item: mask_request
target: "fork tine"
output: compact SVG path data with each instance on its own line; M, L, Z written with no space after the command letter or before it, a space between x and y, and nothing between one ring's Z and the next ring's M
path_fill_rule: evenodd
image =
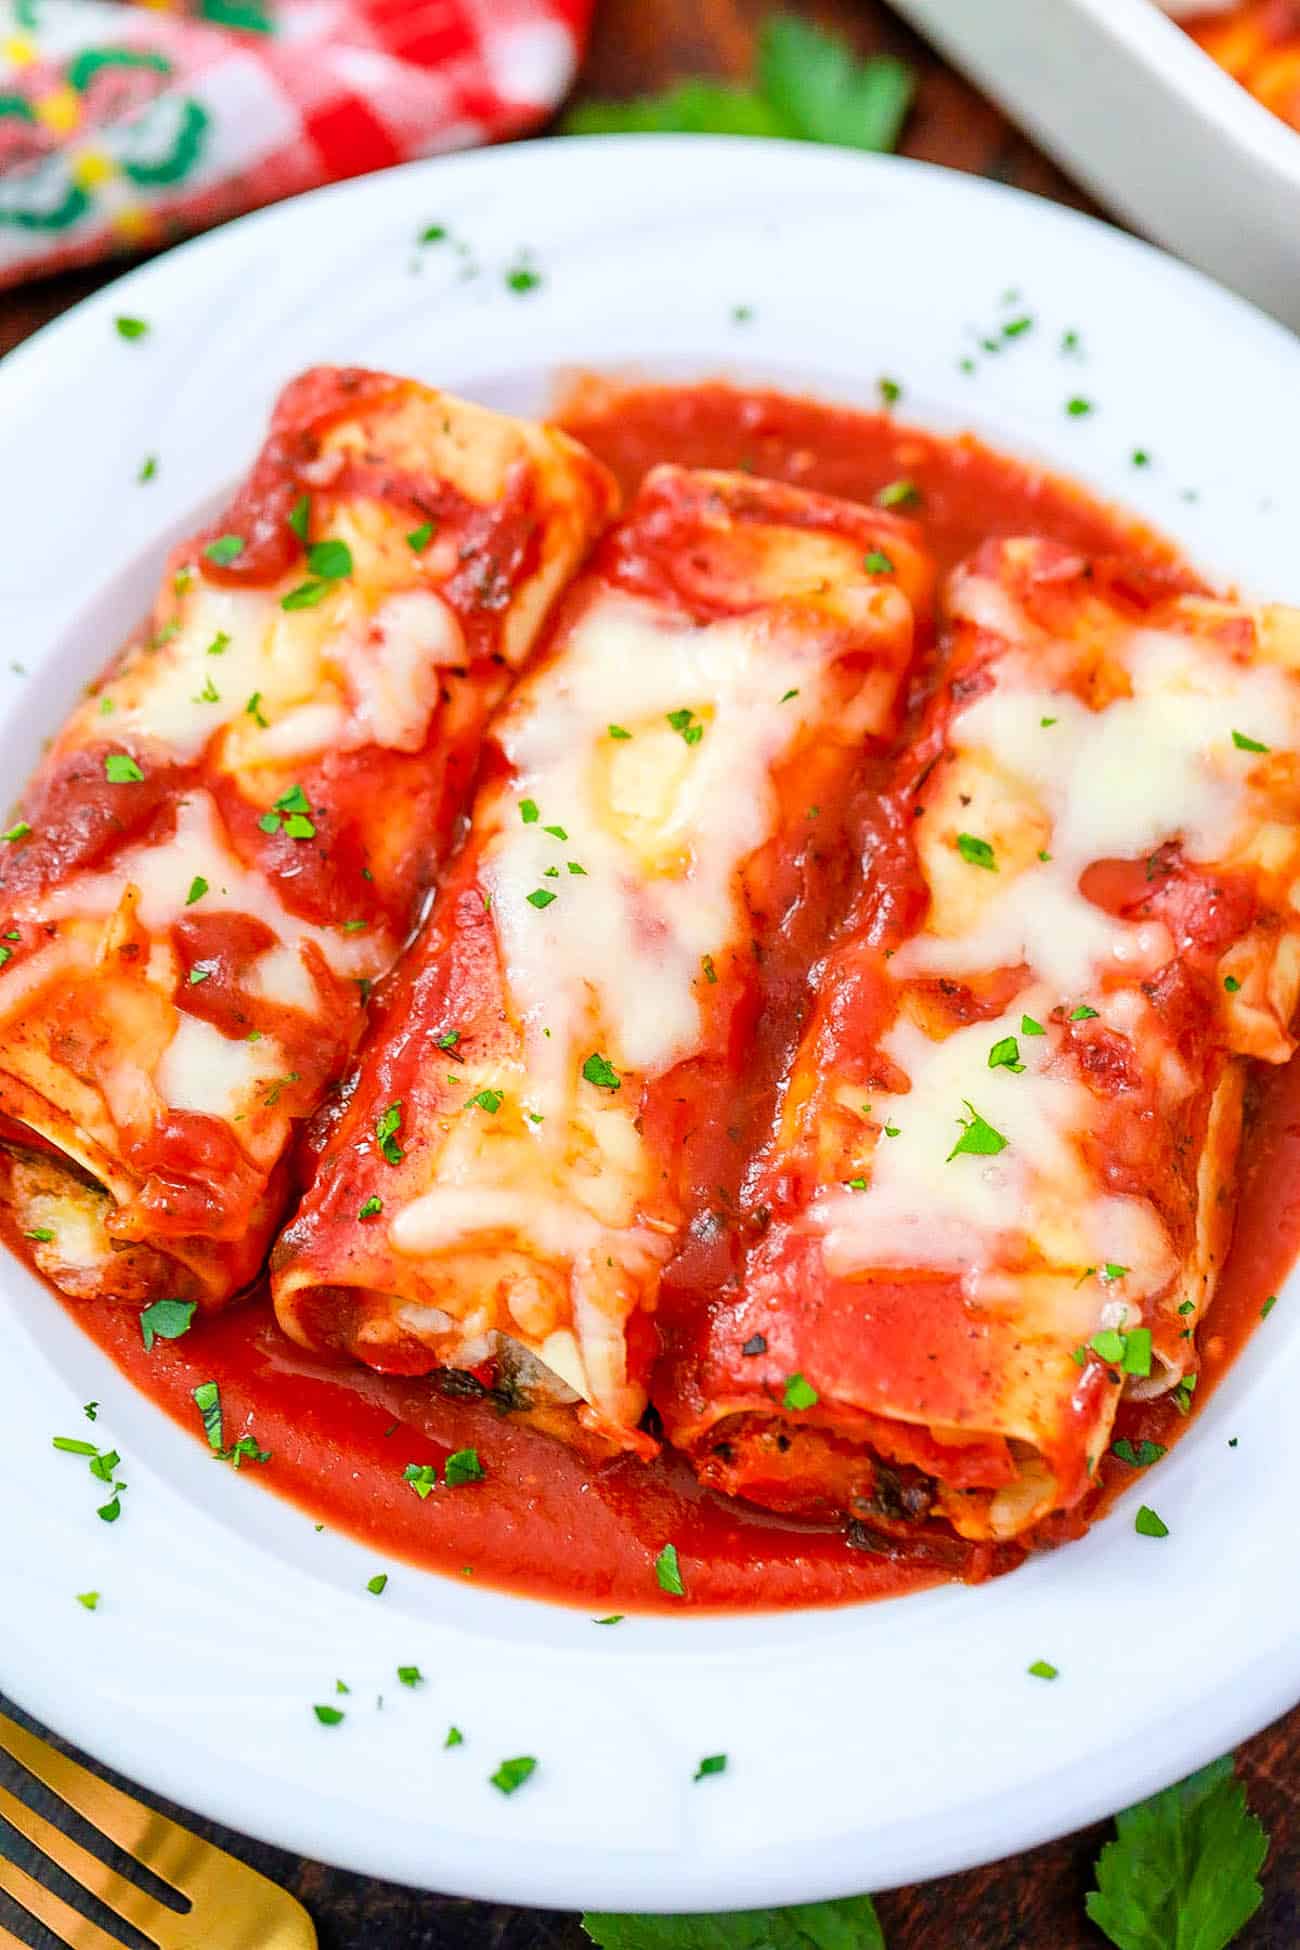
M72 1950L122 1950L121 1944L60 1898L44 1888L15 1864L0 1855L0 1887L19 1905L58 1936ZM22 1945L7 1931L0 1928L0 1950L22 1950Z
M0 1815L78 1883L146 1936L153 1937L152 1923L164 1912L161 1904L120 1875L0 1785ZM13 1864L4 1865L12 1872L23 1875ZM44 1901L56 1900L41 1891ZM100 1931L98 1940L111 1943ZM39 1887L24 1877L32 1889ZM91 1939L92 1950L98 1939Z
M148 1866L153 1873L183 1894L193 1895L192 1883L209 1847L188 1830L128 1796L0 1713L0 1746L8 1751L35 1777L119 1847Z

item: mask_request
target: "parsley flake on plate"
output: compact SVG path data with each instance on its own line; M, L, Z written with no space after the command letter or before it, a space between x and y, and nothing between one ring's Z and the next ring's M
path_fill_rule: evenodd
M502 1761L494 1773L489 1777L490 1783L505 1795L512 1795L532 1776L538 1765L536 1758L531 1756L519 1756Z
M1048 1681L1056 1679L1059 1675L1059 1668L1047 1660L1037 1659L1027 1669L1028 1674Z
M342 1710L328 1704L317 1704L312 1708L316 1718L321 1725L332 1727L337 1726L345 1720L345 1714Z
M366 1586L367 1592L374 1596L382 1595L386 1588L388 1581L388 1573L379 1573L369 1579Z
M1166 1537L1170 1534L1168 1527L1153 1508L1144 1504L1139 1507L1135 1517L1134 1528L1138 1535L1159 1539Z
M1165 1446L1150 1440L1143 1439L1135 1446L1126 1438L1121 1438L1113 1444L1111 1452L1117 1459L1133 1467L1148 1467L1167 1453Z
M685 1592L676 1546L669 1541L662 1547L655 1560L654 1568L659 1587L669 1595L684 1596Z
M443 1743L444 1749L450 1749L464 1744L464 1735L458 1727L453 1725L448 1728L446 1737Z
M122 339L129 341L137 340L147 335L150 329L149 323L145 320L135 316L119 315L114 320L115 330Z
M417 1665L397 1666L397 1675L400 1683L409 1688L415 1688L424 1683L421 1671Z
M1268 753L1271 748L1266 744L1260 742L1235 729L1231 733L1233 746L1240 750L1252 753Z
M692 1778L696 1783L702 1779L725 1772L728 1758L725 1752L702 1757Z
M156 1339L177 1340L187 1332L192 1324L198 1303L174 1299L162 1299L146 1307L139 1316L143 1342L146 1351L150 1351Z

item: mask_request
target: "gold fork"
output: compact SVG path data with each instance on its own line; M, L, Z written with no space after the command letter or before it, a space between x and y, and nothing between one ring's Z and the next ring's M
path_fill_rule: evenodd
M0 1747L101 1833L191 1903L184 1915L148 1895L0 1785L0 1815L79 1885L163 1950L318 1950L315 1929L302 1905L266 1877L103 1781L0 1713ZM121 1950L123 1945L16 1865L0 1855L0 1888L72 1950ZM23 1950L17 1939L0 1926L0 1950Z

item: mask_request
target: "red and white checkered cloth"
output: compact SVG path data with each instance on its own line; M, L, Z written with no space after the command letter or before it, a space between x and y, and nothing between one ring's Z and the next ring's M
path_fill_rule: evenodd
M293 193L402 161L521 133L553 111L573 78L594 0L190 0L182 12L164 0L141 6L113 0L0 0L0 287L121 250L154 246Z

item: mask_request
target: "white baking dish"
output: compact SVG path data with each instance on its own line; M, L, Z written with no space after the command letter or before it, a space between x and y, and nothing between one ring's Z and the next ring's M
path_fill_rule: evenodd
M1300 330L1300 136L1257 102L1149 0L892 0L896 9L962 68L1076 178L1133 225Z

